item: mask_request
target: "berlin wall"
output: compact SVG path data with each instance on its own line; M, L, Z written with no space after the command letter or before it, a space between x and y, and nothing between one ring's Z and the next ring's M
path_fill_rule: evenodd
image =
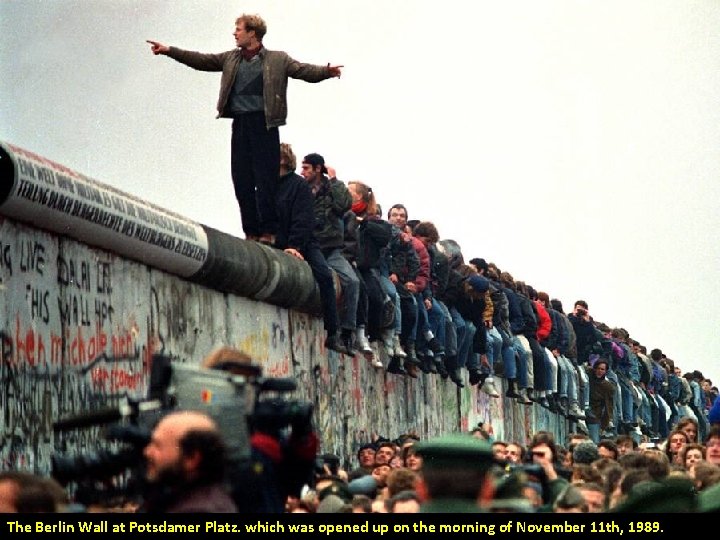
M293 377L299 382L295 397L310 400L323 449L350 460L358 447L376 434L392 438L411 430L424 437L470 428L480 421L491 421L497 439L526 441L527 434L544 428L564 439L568 426L539 406L522 406L506 398L492 399L469 385L462 389L436 375L407 379L372 368L359 354L354 359L325 349L322 319L317 317L318 294L307 265L278 251L225 235L132 197L10 144L0 145L0 355L0 457L2 468L49 472L52 454L83 452L95 448L101 435L99 427L56 433L51 426L59 418L117 405L123 397L143 398L147 391L152 354L161 353L180 363L198 364L211 350L226 344L249 353L267 376Z

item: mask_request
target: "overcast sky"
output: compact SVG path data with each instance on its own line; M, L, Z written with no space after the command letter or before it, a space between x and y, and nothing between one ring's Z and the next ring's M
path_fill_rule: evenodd
M306 62L344 64L343 77L316 84L290 81L288 126L281 128L281 140L292 143L298 156L319 151L344 180L359 179L372 186L383 208L403 201L412 218L435 221L442 237L457 239L467 258L481 256L563 302L567 312L577 298L587 300L594 318L626 329L649 348L659 347L686 371L698 368L719 384L720 320L719 303L720 219L720 1L617 0L331 1L121 0L0 0L0 139L35 152L99 180L222 231L243 236L229 172L230 121L215 119L220 74L199 72L150 53L146 38L205 53L232 49L235 18L242 12L262 14L269 27L264 44Z

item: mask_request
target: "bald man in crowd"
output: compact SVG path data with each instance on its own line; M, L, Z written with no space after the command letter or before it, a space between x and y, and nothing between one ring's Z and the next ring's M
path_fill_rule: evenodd
M193 411L178 411L165 416L158 424L152 434L151 440L144 450L146 461L146 478L149 488L141 511L157 513L217 512L238 512L223 483L225 459L225 449L221 434L212 419L205 414Z

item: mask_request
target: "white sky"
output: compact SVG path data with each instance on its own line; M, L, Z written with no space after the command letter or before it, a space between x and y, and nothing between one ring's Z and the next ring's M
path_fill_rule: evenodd
M336 167L342 180L360 179L372 186L383 208L403 201L413 218L435 221L442 237L457 239L468 259L479 255L562 301L567 311L578 297L587 300L594 318L626 329L649 348L659 347L685 370L698 369L720 384L720 372L713 356L720 351L719 271L720 191L720 1L674 0L357 1L93 0L0 0L0 138L212 227L241 236L240 220L229 173L230 121L214 119L220 74L195 72L167 58L150 54L145 38L209 53L232 49L234 20L241 12L260 13L269 24L265 44L305 62L346 64L342 77L315 85L290 81L288 125L281 129L281 140L292 143L298 156L317 151Z

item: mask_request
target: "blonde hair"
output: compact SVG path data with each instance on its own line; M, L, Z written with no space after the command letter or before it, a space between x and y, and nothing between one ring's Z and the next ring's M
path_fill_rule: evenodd
M236 24L243 22L246 31L254 31L256 38L261 42L267 31L267 26L264 20L258 14L243 14L236 19Z

